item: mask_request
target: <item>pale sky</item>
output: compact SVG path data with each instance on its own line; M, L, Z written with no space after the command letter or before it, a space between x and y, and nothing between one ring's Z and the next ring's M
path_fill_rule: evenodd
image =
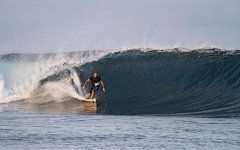
M95 50L143 48L154 48L159 49L181 47L191 49L209 47L214 47L224 49L240 49L240 0L138 0L40 0L0 0L0 52L29 52L33 53L46 52L54 52L91 50Z

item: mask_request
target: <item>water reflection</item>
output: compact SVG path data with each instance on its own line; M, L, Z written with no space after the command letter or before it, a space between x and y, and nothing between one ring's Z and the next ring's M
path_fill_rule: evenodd
M77 100L73 100L62 102L55 102L37 103L29 103L29 100L21 100L19 101L13 102L5 104L0 104L0 111L15 111L27 113L38 113L57 114L96 114L97 112L97 103L85 102L81 102Z

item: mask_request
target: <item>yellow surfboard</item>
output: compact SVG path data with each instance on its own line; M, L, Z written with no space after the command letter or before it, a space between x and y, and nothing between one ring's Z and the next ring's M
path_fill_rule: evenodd
M94 99L78 99L81 101L87 102L91 102L96 103L96 98L92 98Z

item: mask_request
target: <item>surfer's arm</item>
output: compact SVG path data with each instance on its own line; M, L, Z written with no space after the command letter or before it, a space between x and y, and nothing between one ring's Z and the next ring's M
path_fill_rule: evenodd
M105 92L105 87L103 81L101 79L100 83L101 83L103 87L103 91Z
M86 85L90 80L89 78L85 83L83 87L84 90Z

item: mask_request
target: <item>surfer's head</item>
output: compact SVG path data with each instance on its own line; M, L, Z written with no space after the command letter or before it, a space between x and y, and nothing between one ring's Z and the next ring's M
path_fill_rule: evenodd
M93 75L95 77L97 77L97 72L95 71Z

